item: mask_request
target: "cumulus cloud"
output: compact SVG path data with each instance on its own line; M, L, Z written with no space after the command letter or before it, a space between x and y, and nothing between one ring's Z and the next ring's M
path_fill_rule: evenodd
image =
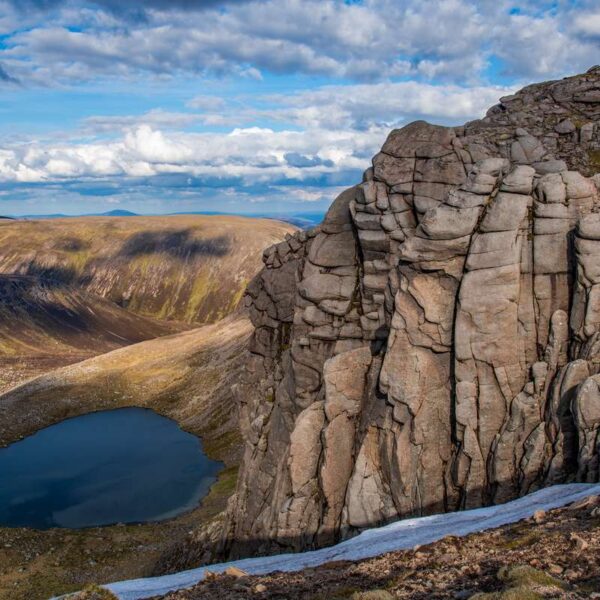
M6 129L0 145L0 185L15 189L69 190L70 197L112 195L117 199L141 201L144 193L160 188L163 197L196 198L199 189L219 189L221 195L249 201L285 197L290 202L325 202L334 188L353 183L390 130L418 117L442 124L460 123L480 116L500 98L526 82L562 76L587 69L598 60L600 45L600 14L595 0L549 5L543 0L533 0L518 8L506 0L440 0L434 3L417 0L205 0L0 0L0 85L9 93L45 86L54 90L95 89L117 96L124 89L146 92L140 115L129 108L83 119L48 138L46 129L32 142L21 128ZM154 110L147 110L154 91L159 94Z
M151 177L186 175L212 181L235 180L246 186L258 182L276 184L281 181L302 181L323 178L333 181L338 174L363 170L383 142L390 128L421 117L444 123L458 123L480 116L501 96L511 92L511 88L490 86L468 89L450 85L437 86L413 82L399 82L367 85L326 86L318 89L261 98L271 108L229 106L225 101L215 102L209 97L194 98L189 105L215 107L223 119L221 123L229 122L229 131L185 131L194 122L211 122L211 112L183 113L154 110L137 116L98 116L85 119L79 132L70 140L60 141L56 139L9 145L0 150L0 181L21 182L38 182L115 177ZM259 127L246 124L270 121L273 125Z
M374 126L389 127L411 120L423 118L446 124L451 123L455 124L480 116L502 96L512 92L515 88L503 86L475 86L467 88L453 85L435 85L410 81L345 86L329 86L270 99L283 105L268 112L272 117L304 127L368 129Z
M128 13L139 14L139 11L154 8L165 10L171 9L181 9L191 11L197 11L212 7L245 2L250 0L91 0L91 4L111 10L118 13ZM57 7L77 4L72 0L8 0L7 4L17 10L26 11L35 10L46 11Z
M9 83L18 83L18 80L8 74L1 64L0 65L0 81L3 81Z
M600 11L593 13L586 13L576 16L574 23L574 30L584 36L600 39Z
M365 154L382 142L384 132L378 129L366 132L358 138L351 132L313 130L309 132L287 131L276 131L266 128L235 129L227 134L167 132L156 129L148 125L140 125L126 132L122 138L110 143L88 143L53 145L28 144L0 150L0 181L25 182L46 182L70 179L118 177L150 177L171 174L185 174L209 180L236 180L246 184L286 180L299 181L345 170L362 169L365 165Z

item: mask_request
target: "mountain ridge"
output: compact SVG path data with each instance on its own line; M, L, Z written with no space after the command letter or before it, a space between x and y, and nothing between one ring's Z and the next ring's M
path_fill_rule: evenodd
M34 276L57 285L80 287L141 316L158 319L200 324L213 322L226 315L237 307L247 283L260 268L260 257L264 246L279 240L296 230L293 226L270 220L247 219L231 216L146 216L77 217L39 221L8 221L0 224L0 274Z

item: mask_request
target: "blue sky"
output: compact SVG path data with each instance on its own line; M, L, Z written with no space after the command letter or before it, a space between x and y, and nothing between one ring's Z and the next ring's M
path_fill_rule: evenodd
M0 214L86 213L125 208L136 212L215 211L246 213L298 213L323 211L341 190L357 181L390 130L418 118L444 124L457 124L483 115L498 98L525 84L583 71L600 61L600 8L595 1L529 2L430 0L145 0L0 0Z

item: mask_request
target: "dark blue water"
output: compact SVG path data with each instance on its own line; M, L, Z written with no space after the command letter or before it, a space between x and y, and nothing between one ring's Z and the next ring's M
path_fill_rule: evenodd
M56 527L78 528L119 523L135 523L162 520L194 508L208 491L222 465L204 456L199 438L181 430L176 423L149 410L134 407L94 413L66 420L41 431L0 451L0 526L45 528Z

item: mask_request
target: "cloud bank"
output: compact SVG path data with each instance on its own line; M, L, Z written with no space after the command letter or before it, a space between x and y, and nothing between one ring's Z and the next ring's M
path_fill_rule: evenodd
M526 82L562 76L589 68L600 56L600 9L592 0L551 4L537 0L519 5L504 1L444 0L435 3L412 0L87 0L0 0L0 88L15 108L5 108L6 125L0 127L0 201L47 202L51 192L62 189L65 197L110 197L113 202L170 196L182 204L216 192L254 201L328 202L339 186L352 183L391 129L418 117L448 125L479 117L502 96ZM21 99L33 90L55 99L54 113L65 113L49 126L10 128L11 116L19 116ZM86 96L96 90L107 96L107 112L86 113ZM145 110L117 106L125 94L144 96ZM72 106L82 114L80 119L67 118Z

